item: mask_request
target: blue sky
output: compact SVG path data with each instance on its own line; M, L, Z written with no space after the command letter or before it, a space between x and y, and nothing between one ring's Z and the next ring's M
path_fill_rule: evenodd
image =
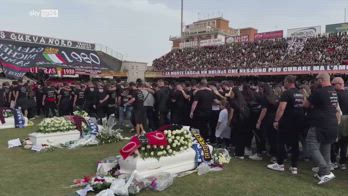
M29 0L0 0L0 30L4 30L34 34L103 44L123 54L127 60L143 61L151 63L153 59L161 56L170 50L171 44L168 40L170 35L178 35L180 30L180 0ZM253 27L257 28L259 32L317 25L322 25L322 31L325 24L339 23L344 21L344 8L348 8L348 0L247 0L184 0L185 4L184 23L188 24L195 20L215 16L222 13L224 18L230 20L230 26L234 28ZM30 11L42 9L59 9L59 18L42 18L29 15Z

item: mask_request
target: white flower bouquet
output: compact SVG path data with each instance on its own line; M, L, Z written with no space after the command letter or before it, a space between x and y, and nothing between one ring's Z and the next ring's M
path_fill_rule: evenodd
M46 118L38 125L39 127L39 131L37 132L44 133L63 132L70 131L76 129L76 126L71 122L63 117L54 117L52 118Z
M3 114L4 118L9 118L14 116L13 111L9 109L7 109L3 111Z
M222 149L221 148L217 149L214 149L213 155L213 159L214 163L220 165L227 164L229 163L231 158L228 151L226 149Z
M88 113L82 110L76 110L78 111L74 111L73 114L77 116L80 116L84 118L88 117Z
M191 132L187 129L183 128L179 130L165 130L164 133L168 142L168 145L164 146L160 146L144 144L139 149L140 156L145 159L148 158L156 158L158 159L162 157L168 156L172 156L179 152L186 150L192 147L192 137Z

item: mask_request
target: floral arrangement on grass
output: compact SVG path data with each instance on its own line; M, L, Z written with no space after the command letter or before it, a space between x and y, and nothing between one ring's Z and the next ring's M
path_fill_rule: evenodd
M226 149L218 148L219 149L214 149L213 154L213 159L214 163L220 165L227 164L229 163L231 158L228 151Z
M73 112L74 115L84 117L84 118L88 117L88 113L82 110L78 110Z
M143 143L141 147L139 148L139 152L140 156L144 159L149 158L154 158L158 159L162 157L168 156L172 156L179 152L186 150L192 146L192 136L190 131L184 128L182 128L178 130L165 130L164 133L168 142L168 145L164 146L164 145L157 146L159 145L151 145Z
M63 117L55 117L51 118L46 118L37 126L39 126L39 130L38 132L42 133L46 133L63 132L70 131L76 129L76 126L71 122Z
M9 109L7 109L3 111L3 117L5 118L9 118L14 116L13 111Z
M99 144L105 144L116 143L122 140L123 138L120 132L116 131L114 131L110 133L108 132L102 132L100 133L96 136L97 140L98 138Z

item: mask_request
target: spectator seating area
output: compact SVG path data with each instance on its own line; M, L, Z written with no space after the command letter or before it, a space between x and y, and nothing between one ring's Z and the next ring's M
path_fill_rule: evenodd
M184 70L206 70L226 68L244 68L265 67L296 66L332 65L344 64L348 64L348 37L347 33L342 33L338 34L334 34L309 38L285 38L274 40L262 40L253 42L226 44L227 45L194 48L174 49L167 54L153 61L154 71L161 71Z

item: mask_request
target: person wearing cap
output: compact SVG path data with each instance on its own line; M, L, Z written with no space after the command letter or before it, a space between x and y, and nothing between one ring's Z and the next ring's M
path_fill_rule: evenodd
M330 78L329 74L325 73L320 73L316 78L319 88L315 89L303 106L307 107L311 107L312 111L309 117L310 128L306 138L307 148L310 155L315 164L319 167L318 171L313 169L314 172L319 172L313 176L319 180L318 184L320 185L328 182L334 179L335 175L331 172L330 167L330 149L331 145L336 141L338 133L338 125L340 120L339 115L340 111L338 103L338 97L335 88L331 85Z
M336 146L333 146L336 148L331 150L332 155L331 153L331 159L332 163L336 163L336 160L338 151L340 151L340 155L339 166L342 170L346 170L347 153L348 141L348 91L345 87L344 80L340 77L336 77L332 80L332 84L335 88L337 92L338 100L339 104L342 114L341 118L341 122L339 126L339 139Z

